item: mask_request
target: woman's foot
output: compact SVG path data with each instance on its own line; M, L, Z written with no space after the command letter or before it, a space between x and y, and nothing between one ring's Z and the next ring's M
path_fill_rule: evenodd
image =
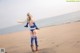
M32 49L32 52L34 52L36 51Z
M31 45L31 48L32 52L36 52L35 51L33 47L33 45Z
M36 47L36 51L38 51L38 47Z

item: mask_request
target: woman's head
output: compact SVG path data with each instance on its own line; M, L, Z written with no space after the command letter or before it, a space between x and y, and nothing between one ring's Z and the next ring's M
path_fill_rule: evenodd
M27 14L28 18L27 16L27 21L30 21L31 19L31 15L32 14L28 13Z
M30 16L30 13L27 13L27 16Z

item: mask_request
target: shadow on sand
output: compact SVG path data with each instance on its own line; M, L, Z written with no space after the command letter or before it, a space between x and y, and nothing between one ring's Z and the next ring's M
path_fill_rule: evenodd
M52 48L42 48L44 49L39 49L39 51L37 52L25 52L28 53L56 53L56 51Z

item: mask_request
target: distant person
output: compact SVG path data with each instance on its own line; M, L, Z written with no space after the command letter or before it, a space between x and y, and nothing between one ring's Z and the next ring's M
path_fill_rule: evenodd
M35 52L34 47L33 43L34 44L35 43L36 49L37 52L38 50L38 42L36 32L36 30L40 29L36 26L36 25L32 18L30 13L27 13L27 18L26 25L23 27L30 27L31 37L31 48L33 52ZM23 22L18 22L21 23L25 23ZM34 42L34 41L35 41L35 42Z

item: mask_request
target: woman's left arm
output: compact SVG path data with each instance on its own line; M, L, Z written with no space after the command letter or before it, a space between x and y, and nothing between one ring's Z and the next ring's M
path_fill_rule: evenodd
M35 22L34 21L34 25L36 28L37 29L39 30L39 28L37 27Z

